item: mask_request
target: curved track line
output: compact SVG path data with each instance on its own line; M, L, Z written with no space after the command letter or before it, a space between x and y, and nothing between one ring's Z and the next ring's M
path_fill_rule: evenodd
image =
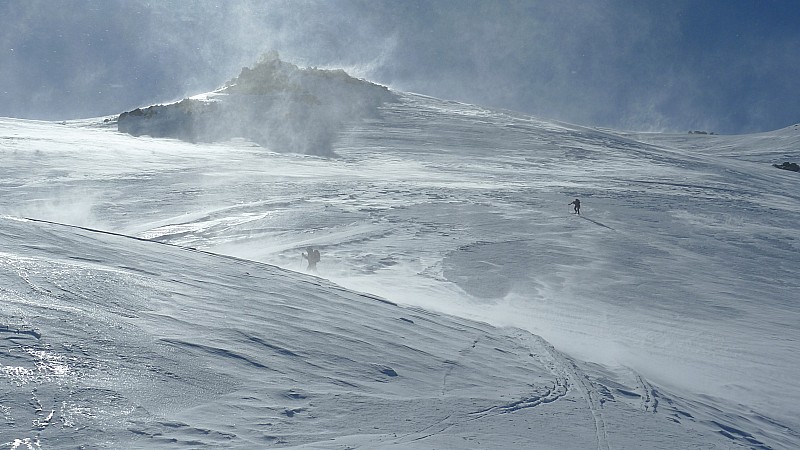
M539 336L520 330L516 335L520 341L527 343L531 349L531 353L538 356L557 378L566 380L567 386L574 386L579 390L586 401L595 423L597 446L598 450L610 450L605 421L602 414L602 405L597 391L592 386L589 380L570 358L557 350L549 343Z

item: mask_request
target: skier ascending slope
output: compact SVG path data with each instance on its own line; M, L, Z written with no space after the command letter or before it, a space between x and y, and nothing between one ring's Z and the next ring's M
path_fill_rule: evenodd
M319 250L316 250L311 247L307 247L307 253L301 253L302 257L308 261L308 266L306 270L310 272L317 272L316 264L320 261L320 254Z
M572 202L567 205L574 205L574 213L580 215L580 200L576 198L573 202Z

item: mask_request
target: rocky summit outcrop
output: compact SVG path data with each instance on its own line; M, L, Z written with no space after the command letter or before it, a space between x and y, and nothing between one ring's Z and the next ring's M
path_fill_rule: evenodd
M797 163L791 162L785 162L782 164L773 164L773 166L780 169L792 171L796 172L800 172L800 167Z
M239 76L212 93L183 100L177 103L140 108L120 114L117 121L119 131L137 136L144 135L179 139L192 142L216 142L239 138L247 139L275 152L292 152L317 155L332 155L332 145L339 131L349 125L376 115L381 104L395 99L395 95L386 87L351 77L342 70L325 70L313 68L304 68L282 61L274 54L264 58L252 68L243 68Z

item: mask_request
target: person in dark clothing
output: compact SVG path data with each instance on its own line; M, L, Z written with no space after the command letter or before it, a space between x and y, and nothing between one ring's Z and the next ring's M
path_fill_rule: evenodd
M574 205L574 213L580 215L580 200L576 198L573 202L569 203L569 205Z
M316 250L311 247L307 247L307 253L301 253L302 257L308 261L308 266L306 270L310 272L317 272L316 264L320 261L320 254L319 250Z

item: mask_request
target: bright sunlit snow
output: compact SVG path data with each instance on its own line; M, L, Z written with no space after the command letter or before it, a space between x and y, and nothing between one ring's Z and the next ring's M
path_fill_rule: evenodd
M797 448L800 444L800 314L797 309L800 265L800 174L772 167L776 163L800 160L800 127L746 136L636 134L580 127L400 92L372 118L344 127L333 143L330 159L269 150L243 140L201 144L123 134L101 119L62 123L0 119L0 302L0 448L453 448L659 448ZM310 245L322 252L317 274L307 274L301 254ZM567 204L577 197L583 202L580 217Z

